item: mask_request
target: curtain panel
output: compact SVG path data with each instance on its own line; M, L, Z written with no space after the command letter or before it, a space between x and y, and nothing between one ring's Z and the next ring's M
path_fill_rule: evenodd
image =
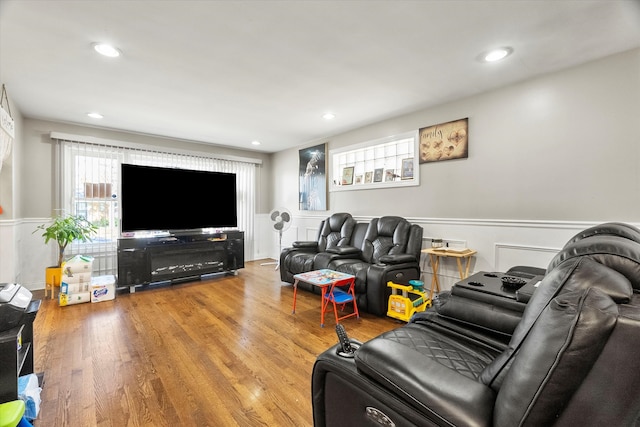
M55 196L58 212L84 216L98 227L98 233L89 243L75 242L68 247L65 254L67 258L80 254L94 257L93 275L117 274L117 239L121 236L120 223L121 214L119 202L119 196L121 188L121 164L125 163L146 166L166 167L206 171L232 173L236 174L237 186L237 205L238 229L245 232L245 259L252 259L254 243L254 219L256 192L255 185L256 163L210 157L202 154L175 153L152 148L131 148L120 144L114 145L54 138L56 145L56 169ZM203 189L203 210L208 203L207 197L215 198L215 189ZM167 191L167 203L170 204L171 192L176 190Z

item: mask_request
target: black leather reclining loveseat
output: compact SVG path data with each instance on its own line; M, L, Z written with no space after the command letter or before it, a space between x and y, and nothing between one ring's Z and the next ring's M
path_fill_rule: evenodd
M318 357L313 369L312 386L313 413L315 426L535 426L640 426L640 234L640 230L624 224L608 223L578 233L554 258L525 308L520 321L510 335L509 328L495 328L495 322L472 324L467 318L456 322L454 310L441 317L436 307L416 315L407 325L383 334L363 344L351 355L340 351L340 345L330 348ZM449 294L447 304L457 296Z
M372 219L369 223L358 223L349 213L335 213L321 223L317 241L298 241L293 243L292 247L283 249L280 255L280 272L282 281L293 283L295 274L326 268L356 276L355 291L359 310L383 317L386 313L390 290L387 286L388 281L405 284L410 280L420 278L420 254L422 246L423 229L418 225L409 223L406 219L395 216L386 216ZM318 293L319 289L301 281L297 287Z

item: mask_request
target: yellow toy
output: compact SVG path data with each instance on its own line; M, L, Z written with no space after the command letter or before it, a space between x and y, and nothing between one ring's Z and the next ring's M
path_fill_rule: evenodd
M388 302L388 309L387 316L407 322L408 322L413 315L418 312L424 311L426 307L431 305L431 300L427 298L422 282L417 280L411 280L409 285L405 285L397 284L391 281L387 282L388 287L392 288L392 295L390 295Z

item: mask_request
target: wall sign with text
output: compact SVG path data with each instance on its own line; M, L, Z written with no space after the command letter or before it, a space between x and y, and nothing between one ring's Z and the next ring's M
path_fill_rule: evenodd
M468 118L467 118L431 126L419 129L419 164L425 163L464 158L468 158Z

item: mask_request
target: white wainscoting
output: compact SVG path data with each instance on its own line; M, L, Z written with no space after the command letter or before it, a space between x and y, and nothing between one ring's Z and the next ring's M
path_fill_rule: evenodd
M273 224L268 214L256 215L255 223L257 228L256 232L257 240L255 247L254 259L261 259L270 258L275 259L279 258L279 233L273 228ZM294 241L316 240L320 223L327 215L315 215L311 216L293 216L291 226L283 232L282 239L282 248L290 247Z
M505 271L514 265L525 265L546 268L549 262L571 237L582 230L606 221L582 222L552 221L527 221L429 218L407 218L410 222L423 226L423 248L429 247L433 238L441 238L452 245L469 247L479 252L471 259L470 274L481 271ZM294 240L315 240L320 223L328 215L294 216L291 227L283 234L283 247L289 247ZM445 258L441 260L438 275L442 290L448 290L460 279L455 258ZM431 283L432 273L429 257L424 253L421 260L422 279L428 287ZM279 253L277 233L271 231L271 250L256 258L276 258ZM357 222L368 222L375 217L365 216L355 216ZM262 224L262 220L255 223Z
M46 267L56 263L57 245L51 241L47 246L43 244L42 232L34 232L37 226L48 221L41 218L17 220L0 221L0 282L7 283L18 283L30 290L44 289L45 273Z
M559 248L542 247L496 243L494 251L495 255L495 260L494 264L497 271L505 271L514 266L519 265L528 265L541 267L543 268L547 266L551 260L557 253ZM526 259L526 263L521 262Z
M253 258L257 260L275 257L278 252L278 239L277 234L273 230L271 221L268 214L257 214L254 219L255 233L254 251Z

